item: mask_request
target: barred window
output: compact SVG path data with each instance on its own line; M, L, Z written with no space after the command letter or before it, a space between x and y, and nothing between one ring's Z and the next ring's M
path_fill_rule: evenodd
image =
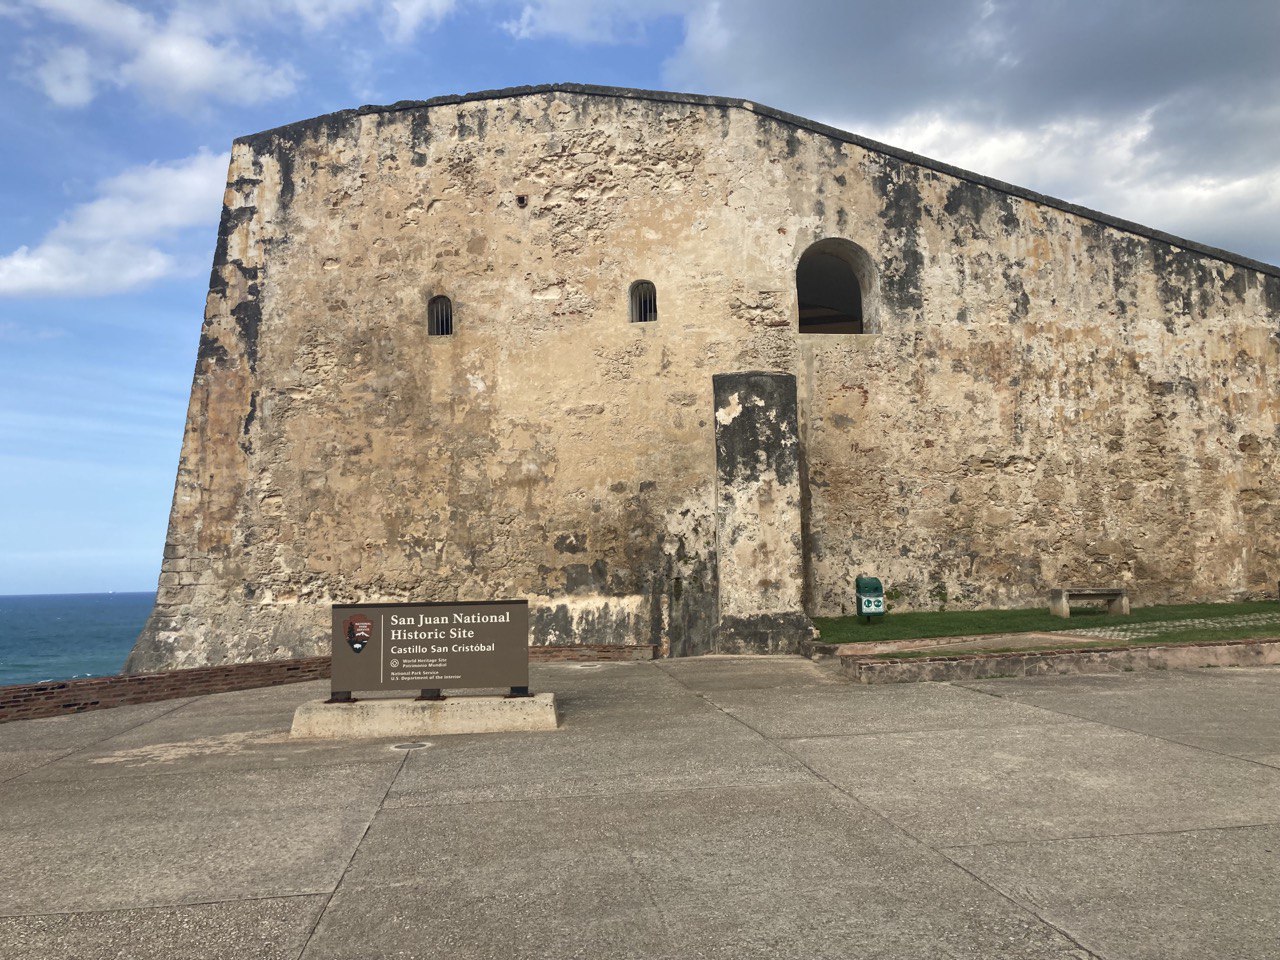
M652 282L645 280L634 282L630 289L630 319L632 323L653 322L658 320L656 287Z
M448 336L453 334L453 325L452 304L449 297L441 295L432 298L428 304L428 336Z

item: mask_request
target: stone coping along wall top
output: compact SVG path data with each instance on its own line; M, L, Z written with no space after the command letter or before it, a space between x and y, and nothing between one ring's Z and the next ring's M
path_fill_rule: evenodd
M724 109L742 109L802 129L1013 196L1050 207L1126 232L1152 239L1271 276L1280 277L1280 267L1200 243L926 157L799 116L742 99L683 93L585 84L559 83L485 90L461 95L446 95L420 101L406 100L387 105L369 105L337 111L237 138L234 142L259 149L276 140L297 140L311 132L364 115L392 113L474 102L556 93L708 106Z

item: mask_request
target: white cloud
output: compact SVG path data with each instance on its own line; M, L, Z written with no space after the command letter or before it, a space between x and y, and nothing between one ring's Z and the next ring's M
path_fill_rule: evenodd
M390 38L400 43L405 43L412 39L422 25L427 23L433 26L439 23L456 8L456 0L390 0L386 32Z
M1151 142L1155 132L1150 110L1109 120L1085 116L1048 122L1036 126L1004 127L959 119L935 112L914 114L892 124L859 130L867 137L998 179L1066 199L1106 213L1199 241L1274 260L1274 224L1280 221L1280 162L1240 174L1214 176L1165 163L1160 146ZM838 120L833 126L849 128Z
M287 95L296 89L297 73L289 64L272 65L240 47L234 40L206 36L200 20L177 12L163 23L152 15L118 0L28 0L30 7L79 33L84 41L94 47L95 57L80 48L54 48L36 77L50 99L62 106L83 106L92 100L95 90L109 84L136 89L147 98L176 108L204 98L240 103L255 103Z
M99 184L97 198L76 207L34 247L23 246L0 259L0 296L77 295L102 295L136 288L183 270L188 265L166 245L190 227L200 227L205 235L215 222L222 199L229 155L203 152L170 164L156 164L130 169Z
M176 0L157 14L126 0L19 0L21 6L8 6L9 0L0 0L0 14L30 28L33 18L42 17L75 34L75 44L36 35L40 65L34 72L33 80L57 106L83 107L105 88L132 89L152 101L179 111L209 100L252 105L297 93L301 73L286 59L266 58L250 45L256 41L260 50L269 35L278 46L280 32L296 31L299 25L311 35L343 27L380 29L384 38L402 46L412 41L422 30L436 27L457 8L457 0ZM291 37L284 45L292 53Z
M879 141L1005 181L1051 193L1084 183L1135 182L1145 173L1150 160L1146 145L1152 130L1148 113L1112 121L1086 116L1058 119L1035 126L1001 126L930 111L911 114L884 126L863 125L857 132ZM849 130L852 124L835 121L833 125Z
M423 26L434 27L456 10L458 0L178 0L182 4L170 22L190 24L203 30L229 36L236 31L243 31L248 23L278 27L296 19L308 31L314 34L351 25L353 21L364 20L381 27L385 37L399 41L408 40ZM363 23L360 32L365 33Z
M147 35L156 31L156 25L153 17L117 0L28 0L30 6L56 19L81 29L96 38L126 46L134 46Z
M97 73L86 50L79 47L58 47L49 52L43 63L35 71L36 80L49 98L58 106L69 107L81 107L92 101L96 91Z
M719 2L712 2L691 12L686 19L686 33L685 42L682 52L685 56L720 56L730 47L732 36L721 15L721 6Z
M289 65L268 68L253 56L230 44L214 45L199 37L188 34L165 32L153 38L138 50L137 55L120 69L119 76L125 84L138 87L154 99L177 105L205 96L237 103L256 103L288 95L296 86L296 72Z
M691 4L679 0L566 0L535 0L522 5L518 16L503 22L502 27L519 39L553 37L586 43L610 43L627 42L643 29L645 22L658 17L684 14Z
M267 11L272 15L287 11L294 13L310 30L321 30L335 23L346 20L367 11L371 5L371 0L284 0L280 2L267 5ZM261 3L251 4L261 8Z

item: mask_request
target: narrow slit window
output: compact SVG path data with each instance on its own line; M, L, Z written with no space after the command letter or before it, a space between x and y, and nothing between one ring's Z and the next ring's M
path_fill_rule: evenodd
M453 334L453 319L452 304L450 298L446 296L436 296L428 302L428 336L449 336Z
M636 282L631 286L630 297L630 319L632 323L654 322L658 319L656 286L650 281L642 280Z

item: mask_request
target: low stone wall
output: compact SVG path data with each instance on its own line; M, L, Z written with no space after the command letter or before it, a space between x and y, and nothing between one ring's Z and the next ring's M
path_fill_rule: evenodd
M58 716L131 704L137 704L322 679L330 677L330 657L305 658L212 666L153 673L82 679L0 687L0 722ZM530 662L653 660L658 652L655 645L575 645L530 647Z
M822 660L829 659L838 655L840 646L839 644L826 643L816 640L804 638L798 642L797 651L800 655L812 660Z
M658 652L657 645L647 644L636 645L612 644L579 644L558 646L530 646L530 662L623 661L642 661L656 659Z
M945 648L952 645L980 640L986 635L964 635L954 637L910 639L887 641L876 641L841 643L828 643L817 640L800 640L799 652L810 659L827 659L833 657L869 656L877 654L890 653L923 649ZM1007 634L993 636L1008 636Z
M1064 675L1117 672L1144 669L1189 669L1209 667L1280 665L1280 638L1267 638L1212 643L1120 648L1063 649L1016 653L995 653L895 659L870 659L853 656L840 656L840 672L855 681L863 684L963 680L1021 676Z
M131 704L144 703L328 678L330 670L330 657L306 658L213 666L154 673L82 679L0 687L0 722L57 716Z

